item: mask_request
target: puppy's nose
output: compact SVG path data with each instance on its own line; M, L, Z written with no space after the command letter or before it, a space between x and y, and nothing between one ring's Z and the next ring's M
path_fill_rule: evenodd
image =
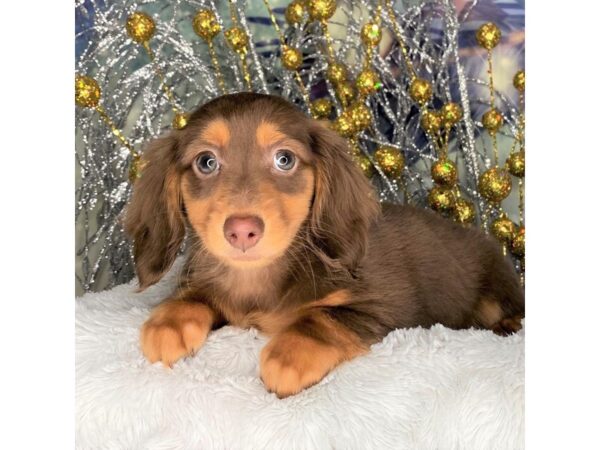
M224 222L224 234L227 241L235 248L241 249L244 253L248 249L256 245L263 235L264 229L264 223L262 219L256 216L246 216L242 217L238 216L231 216Z

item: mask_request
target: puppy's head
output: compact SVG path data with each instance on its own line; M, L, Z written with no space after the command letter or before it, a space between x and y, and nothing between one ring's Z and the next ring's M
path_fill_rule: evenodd
M147 164L140 179L136 183L126 219L126 230L133 237L136 266L142 289L155 283L172 264L185 235L186 223L198 237L204 248L223 263L239 268L267 266L285 254L296 239L308 239L322 258L350 269L356 265L365 251L368 228L379 208L368 182L348 155L346 141L278 96L244 93L220 97L199 108L191 117L186 128L152 142L143 154Z

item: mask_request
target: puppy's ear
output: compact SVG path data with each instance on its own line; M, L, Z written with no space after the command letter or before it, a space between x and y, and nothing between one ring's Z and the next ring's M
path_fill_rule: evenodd
M143 159L146 164L139 179L135 181L132 197L126 211L125 230L134 241L134 258L141 291L157 282L172 265L185 236L185 226L180 188L180 178L176 170L175 159L177 140L171 135L153 140L143 153Z
M330 259L337 260L345 269L353 270L358 265L366 250L370 225L380 212L380 207L369 181L351 158L347 141L317 121L311 121L310 133L312 149L316 159L315 194L310 221L311 232Z

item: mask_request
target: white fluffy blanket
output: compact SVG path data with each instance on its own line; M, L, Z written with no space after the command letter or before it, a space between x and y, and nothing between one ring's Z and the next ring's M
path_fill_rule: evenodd
M455 331L444 328L398 330L391 333L367 355L342 365L315 386L295 396L281 400L266 392L258 376L258 355L267 340L256 331L226 327L211 334L203 348L193 357L179 362L171 369L149 364L142 356L138 343L138 333L151 308L167 295L173 286L176 269L160 283L141 294L135 293L135 284L123 285L109 291L80 297L76 303L76 444L79 449L369 449L519 449L524 447L524 333L501 339L488 331Z

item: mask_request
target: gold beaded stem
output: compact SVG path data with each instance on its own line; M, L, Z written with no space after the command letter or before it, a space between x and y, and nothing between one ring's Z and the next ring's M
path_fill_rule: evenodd
M121 131L112 120L108 115L102 106L98 105L93 108L98 112L98 113L105 123L108 125L112 132L120 141L130 152L134 157L139 156L138 152L134 148L131 144L125 137Z
M251 80L247 62L247 47L242 50L234 50L239 56L241 62L241 66L242 74L246 84L247 90L252 90ZM239 28L240 25L238 19L235 8L233 4L232 0L228 1L229 6L231 19L233 24L234 28Z
M161 86L169 102L174 113L177 114L182 112L178 107L171 89L167 84L163 73L156 62L155 56L149 44L149 41L143 41L142 45L146 51L150 59L153 66L155 72L160 81Z
M490 95L490 107L493 111L495 108L495 100L494 87L493 74L492 55L491 50L487 50L487 56L488 68L487 70L489 79ZM498 156L498 152L497 137L495 132L491 134L493 148L494 158L494 165L497 166L499 157Z
M524 95L524 91L519 91L519 107L520 111L519 118L519 138L520 150L525 151L525 144L524 140L525 136L525 119L524 106L525 100Z
M335 58L333 48L332 40L328 27L327 21L325 20L321 20L320 23L322 28L323 34L325 37L326 49L330 62L334 62Z
M212 40L208 40L207 43L212 64L215 71L220 90L222 94L226 94L226 89L224 79L217 56Z
M392 24L393 31L400 46L403 59L405 64L409 70L410 74L411 81L417 79L416 73L412 64L408 56L408 51L404 42L397 23L390 0L384 0L386 7L389 19Z
M268 0L263 0L271 21L275 29L279 39L280 45L281 53L283 56L284 43L285 39L280 27L268 2ZM310 97L308 91L305 86L299 73L298 70L294 70L295 79L299 87L304 101L307 106L310 116L315 117L310 107Z

